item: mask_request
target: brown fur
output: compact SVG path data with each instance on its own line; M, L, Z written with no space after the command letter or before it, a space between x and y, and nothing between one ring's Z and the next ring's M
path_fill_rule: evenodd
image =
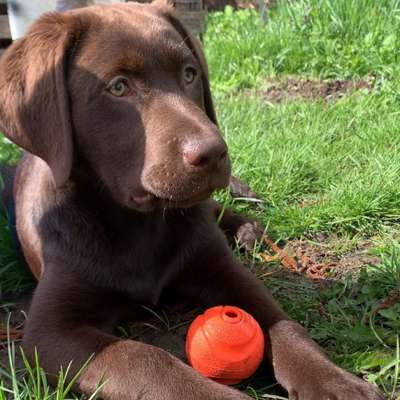
M230 168L225 144L218 130L209 87L205 60L198 42L190 36L168 6L159 4L96 6L61 14L48 14L34 24L28 34L9 48L0 65L0 128L8 137L27 151L18 169L15 185L17 228L25 256L33 272L39 279L24 331L23 347L30 358L37 348L42 365L53 383L61 365L66 368L72 360L71 376L92 356L75 389L90 395L102 381L101 397L109 400L138 399L168 400L215 399L249 399L245 394L207 379L161 349L115 336L113 331L120 319L135 318L137 304L159 305L166 298L184 298L204 307L222 304L236 305L249 311L261 324L267 340L267 355L277 379L288 391L290 399L313 400L374 400L383 398L377 389L333 365L299 325L289 319L254 276L236 261L214 219L219 207L208 199L213 190L228 185ZM227 212L222 221L223 228L237 232L246 221ZM124 75L123 97L115 96L118 85L110 89L110 82L118 75ZM183 72L187 66L198 72L192 83Z

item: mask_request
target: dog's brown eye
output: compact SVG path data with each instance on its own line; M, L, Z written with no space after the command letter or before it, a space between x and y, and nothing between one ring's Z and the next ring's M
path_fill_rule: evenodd
M117 97L121 97L126 95L128 94L130 89L128 79L124 77L116 77L109 83L108 87L108 91L113 95Z
M186 67L184 71L184 77L185 83L189 84L193 82L196 76L197 72L195 68L191 67Z

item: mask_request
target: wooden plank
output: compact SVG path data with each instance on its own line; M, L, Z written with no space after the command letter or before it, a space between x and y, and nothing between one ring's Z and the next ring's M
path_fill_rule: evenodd
M2 0L0 0L0 15L8 14L7 13L7 6L6 2L2 2Z
M8 47L10 44L11 46L12 41L9 37L9 39L4 39L0 38L0 49L4 49Z
M180 18L188 28L192 30L195 34L199 34L204 33L205 29L205 12L203 11L186 11L177 9L178 14Z
M9 39L11 38L11 34L7 15L0 15L0 39Z
M7 1L5 0L0 0L0 14L6 14L7 12Z

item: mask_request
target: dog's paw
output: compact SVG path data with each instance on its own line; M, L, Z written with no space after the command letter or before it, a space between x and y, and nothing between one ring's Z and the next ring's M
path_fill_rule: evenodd
M252 251L257 242L260 242L264 232L263 226L257 222L246 222L240 226L236 233L236 238L240 247L242 247L248 251Z
M360 379L353 375L342 370L339 370L338 372L332 375L330 371L326 371L323 377L313 381L305 379L299 386L300 387L289 390L289 400L385 400L386 398L382 392L376 387ZM325 372L321 370L321 375Z
M251 190L250 186L245 182L236 177L232 176L230 178L229 187L230 193L233 198L242 198L259 199L259 197L255 192Z

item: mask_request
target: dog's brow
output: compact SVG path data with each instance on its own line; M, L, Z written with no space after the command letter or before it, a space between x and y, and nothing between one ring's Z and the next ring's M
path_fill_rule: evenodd
M163 42L164 43L162 47L161 48L163 52L163 56L166 56L172 60L174 60L178 62L182 62L186 60L192 56L192 52L190 50L184 42L184 41L178 43L174 40L164 39Z
M115 62L114 60L112 71L115 72L126 70L132 71L138 73L140 73L144 71L146 67L142 57L137 56L135 57L127 55L123 56L124 57L118 58Z

